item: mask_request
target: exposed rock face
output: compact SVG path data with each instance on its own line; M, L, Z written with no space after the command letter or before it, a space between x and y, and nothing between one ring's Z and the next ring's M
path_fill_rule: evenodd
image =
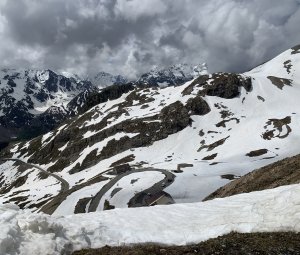
M113 100L118 98L122 95L134 89L134 86L130 83L122 85L116 85L110 86L105 88L99 92L94 92L87 96L85 100L85 102L79 111L81 113L85 112L86 111L96 105L102 103L106 102L109 100Z
M300 45L298 45L292 48L292 54L296 54L300 53Z
M175 133L181 130L187 126L190 122L188 110L184 106L181 102L178 101L162 109L160 117L160 121L161 120L163 125L161 131L167 134L170 134Z
M183 91L183 95L190 94L193 90L193 88L197 87L201 88L199 95L204 96L206 95L211 96L217 96L222 98L229 99L234 98L239 96L240 92L239 92L241 87L245 88L247 92L251 91L252 85L251 78L243 76L238 74L228 73L217 73L210 75L204 75L199 77L192 82L190 86Z
M291 86L292 82L292 80L283 78L281 78L273 76L268 76L267 78L277 87L282 90L284 86ZM286 70L289 72L289 69Z
M247 77L243 77L240 75L232 74L221 73L219 74L212 75L213 81L209 87L208 85L202 93L211 96L217 96L223 98L230 99L239 96L239 91L240 87L244 87L248 92L250 91L252 87L251 82L251 78Z
M292 232L274 232L272 233L249 233L245 234L237 233L232 233L222 236L197 244L182 246L160 246L152 244L129 246L114 247L108 246L98 249L87 249L74 252L73 255L131 255L140 255L153 254L160 255L199 254L203 255L220 254L229 254L233 255L244 254L264 254L273 255L277 254L294 255L298 255L300 248L300 234Z
M210 108L208 104L201 96L197 96L197 97L192 98L187 101L187 103L186 107L190 112L193 115L204 115L210 112Z

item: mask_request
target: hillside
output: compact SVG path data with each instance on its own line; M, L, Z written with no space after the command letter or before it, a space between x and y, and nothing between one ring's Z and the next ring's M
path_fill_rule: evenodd
M145 206L155 203L162 204L186 202L198 202L220 187L252 170L299 153L298 144L300 137L296 131L299 123L298 99L300 95L299 82L300 55L297 46L283 53L271 61L244 74L217 73L201 76L181 86L171 86L164 88L140 88L118 89L112 98L100 96L96 93L89 98L90 105L83 108L87 111L67 122L51 132L27 142L15 144L2 153L2 157L17 159L17 162L8 160L1 165L0 175L2 186L0 200L4 202L14 202L23 208L38 209L48 213L65 214L96 211L111 208ZM40 168L54 174L42 174ZM64 189L60 177L67 183Z
M280 186L300 183L300 155L298 155L293 157L282 160L253 171L238 179L233 181L214 192L205 199L206 200L217 198L230 196L242 193L245 193L262 190L275 188Z

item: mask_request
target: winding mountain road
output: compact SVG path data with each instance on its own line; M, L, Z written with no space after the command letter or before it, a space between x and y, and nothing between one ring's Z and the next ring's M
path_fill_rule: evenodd
M120 180L126 176L127 176L134 173L151 172L155 171L160 172L165 175L165 177L162 181L158 182L147 190L147 192L152 192L153 194L155 193L162 192L165 188L173 183L176 176L172 173L166 170L162 169L148 168L144 168L146 169L140 169L129 171L119 175L114 178L101 188L101 189L92 199L88 209L88 212L95 212L103 196ZM143 206L142 204L139 206Z
M130 175L134 173L151 172L155 171L160 172L165 175L164 179L156 183L151 187L143 191L136 194L130 201L131 207L146 206L145 198L149 193L153 194L162 193L164 189L173 183L176 176L169 171L163 169L149 168L139 169L129 171L119 175L112 179L105 185L99 191L92 199L87 212L94 212L96 211L103 196L119 181L126 176ZM28 167L32 167L37 169L43 173L56 179L61 183L61 189L58 195L57 195L49 202L39 210L49 214L52 214L60 203L69 195L70 187L68 182L64 179L56 174L49 172L38 166L24 161L20 159L12 158L2 158L0 161L14 161L27 166Z
M25 165L29 167L33 167L37 169L43 173L44 173L49 176L51 176L58 180L61 184L61 188L60 193L62 193L68 191L70 187L69 188L69 183L61 177L53 173L51 173L36 165L29 163L26 162L19 159L13 158L2 158L0 161L14 161Z

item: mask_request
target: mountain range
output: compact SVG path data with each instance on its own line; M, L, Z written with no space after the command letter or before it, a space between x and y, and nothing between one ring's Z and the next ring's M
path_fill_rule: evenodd
M300 77L298 72L300 60L299 47L294 47L268 62L248 72L239 74L229 73L203 74L181 85L175 86L138 86L131 84L112 86L95 93L91 93L78 113L52 131L28 141L14 143L2 152L2 157L15 160L3 162L0 174L1 185L1 202L13 202L24 208L59 215L98 211L116 208L145 206L155 204L166 204L201 201L215 190L255 169L299 153L298 144L300 137L296 131L300 120L298 106ZM74 83L80 85L86 83Z
M57 74L49 70L1 70L1 132L9 138L19 136L0 152L0 254L116 254L180 254L184 253L219 254L299 254L300 156L299 144L300 50L300 45L284 52L273 59L245 73L208 73L205 65L193 67L178 65L162 70L155 68L135 81L122 84L115 83L115 79L106 79L105 83L94 83L69 73ZM110 77L105 74L97 77ZM127 247L136 244L140 246Z

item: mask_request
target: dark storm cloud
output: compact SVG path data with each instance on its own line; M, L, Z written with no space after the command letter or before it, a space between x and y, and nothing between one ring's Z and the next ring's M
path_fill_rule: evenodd
M0 56L3 66L14 67L20 67L51 68L59 71L64 70L82 74L91 74L102 70L114 73L126 74L133 77L144 71L150 69L152 65L167 65L180 62L193 63L207 62L210 71L244 71L274 56L284 50L300 42L299 24L300 20L300 0L225 0L82 0L0 0Z

